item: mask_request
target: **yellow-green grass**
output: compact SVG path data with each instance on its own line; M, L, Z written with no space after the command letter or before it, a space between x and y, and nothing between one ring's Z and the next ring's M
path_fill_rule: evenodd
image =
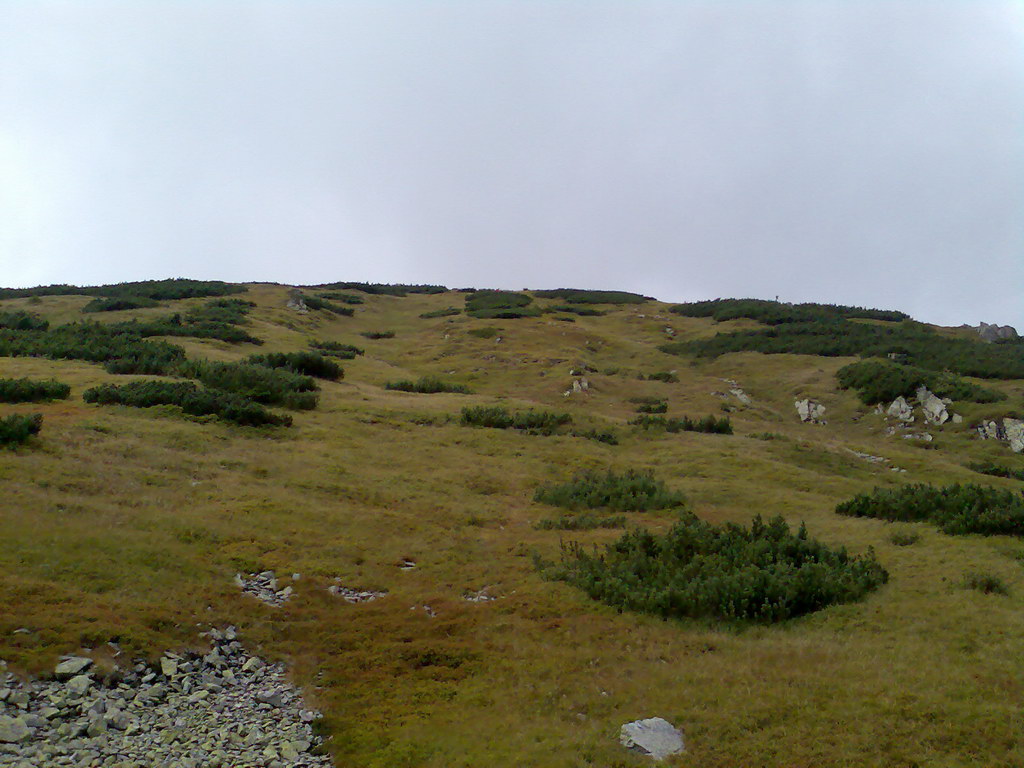
M546 315L535 319L418 318L424 312L461 304L462 294L367 298L352 317L287 311L285 286L253 285L245 298L258 302L249 327L269 351L301 349L313 338L355 343L366 355L344 362L345 380L323 384L319 409L295 414L292 429L263 431L179 418L173 410L86 406L81 391L100 382L129 380L77 361L0 358L3 376L57 377L74 388L69 401L3 407L3 412L42 412L43 432L29 447L0 451L0 656L19 672L46 672L59 654L88 648L105 657L116 640L129 656L198 646L201 627L234 623L251 649L290 662L295 678L327 715L338 766L633 766L647 763L616 743L621 723L661 715L686 730L688 752L667 762L681 766L1012 765L1024 762L1021 727L1024 572L1015 556L1024 544L1010 538L947 537L925 524L902 526L835 515L835 503L879 484L968 481L1020 487L963 469L970 459L1015 460L1007 449L975 439L964 425L932 429L939 447L929 451L884 432L884 421L835 384L834 371L851 359L745 353L699 362L658 352L667 323L684 339L708 334L730 324L675 316L654 302L565 323ZM555 510L532 501L534 489L585 468L648 468L689 497L694 512L709 521L748 523L753 514L781 515L825 542L862 553L872 546L892 579L868 598L772 627L739 628L618 613L564 584L541 580L531 554L557 558L560 539L611 542L619 531L555 532L533 527ZM569 411L579 426L615 429L619 446L566 436L544 437L458 425L462 405L497 404ZM631 428L637 394L666 397L670 415L719 415L727 404L737 435L667 434ZM301 574L293 600L276 610L238 593L233 573L265 569ZM423 395L383 390L388 379L434 374L472 386L474 395ZM194 356L239 360L257 347L172 338ZM335 576L347 585L389 590L385 599L352 606L326 593ZM965 572L991 572L1009 585L1010 596L986 595L960 586ZM828 426L800 425L792 400L809 395L828 405ZM27 307L61 322L73 319L81 297L52 297ZM571 367L592 365L591 392L564 397ZM631 522L663 531L675 520L672 511L628 515ZM736 379L754 401L749 407L711 393L728 389L722 378ZM638 380L638 374L675 369L679 384ZM889 541L893 530L920 532L920 542L902 548ZM906 474L856 458L848 449L886 457ZM473 338L468 328L499 327L501 340ZM498 600L469 604L461 596L484 588ZM360 331L394 329L393 339L365 340ZM413 571L397 568L402 557L417 561ZM410 608L429 604L438 617Z

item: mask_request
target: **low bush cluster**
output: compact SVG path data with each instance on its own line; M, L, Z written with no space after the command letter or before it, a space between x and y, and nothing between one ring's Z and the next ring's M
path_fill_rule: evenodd
M217 281L201 281L180 278L176 279L130 282L95 286L77 286L60 284L21 289L0 288L0 299L62 295L84 295L100 297L125 298L141 297L157 300L168 300L237 294L247 290L245 286Z
M549 312L561 312L573 314L580 316L604 316L606 312L591 307L571 305L555 305L547 307L542 311Z
M10 403L33 402L67 398L70 393L70 386L55 380L38 381L25 378L19 379L0 379L0 402Z
M309 410L315 408L317 403L317 385L314 379L283 368L274 368L248 363L229 363L200 360L185 362L178 366L177 372L182 376L198 380L209 388L235 394L252 401L266 405L277 405L300 410Z
M533 303L533 298L527 294L496 290L485 290L467 294L465 300L466 313L472 317L488 319L511 319L525 317L535 317L541 314L537 308L529 306Z
M574 430L569 433L573 436L593 440L610 445L618 445L618 438L615 432L611 430L605 430L591 429L589 430Z
M571 510L605 508L620 511L641 511L682 507L686 502L682 494L668 490L663 481L655 479L652 472L628 470L620 474L610 471L603 473L592 471L580 473L567 483L541 487L535 493L533 500Z
M696 420L686 416L679 418L673 418L657 415L650 415L642 414L628 423L647 429L663 429L671 433L683 431L730 435L734 433L729 416L717 417L709 415Z
M11 312L0 312L0 329L19 331L25 331L29 330L44 331L49 328L49 322L43 318L35 314L19 310Z
M344 374L342 367L332 360L315 351L297 351L299 352L273 353L251 356L244 362L274 369L281 369L305 376L310 376L331 381L336 381L342 379Z
M977 572L965 574L963 585L966 589L973 589L981 592L984 594L995 594L1005 596L1009 594L1009 590L1004 581L997 576L989 573Z
M641 374L640 377L641 380L660 381L667 383L675 383L679 382L679 378L675 373L667 371L661 371L645 375Z
M42 427L43 415L38 413L29 415L13 414L0 418L0 445L14 446L26 442L30 437L39 433Z
M303 300L307 307L313 310L320 310L343 316L354 316L354 310L349 307L340 306L330 301L319 296L313 296L303 295Z
M143 380L121 385L106 384L85 391L83 398L85 402L108 405L117 404L138 407L149 407L159 405L171 405L179 407L185 413L195 416L214 416L222 420L245 426L291 426L291 416L275 414L245 397L227 392L200 388L190 382L148 381Z
M971 534L1024 536L1024 493L971 484L957 484L941 487L924 484L912 484L893 489L877 488L870 494L860 494L838 505L835 512L843 515L909 522L927 521L937 525L945 534L956 535Z
M710 317L717 321L744 318L752 319L770 325L842 318L855 318L888 321L898 321L910 318L903 312L838 305L810 303L792 304L756 299L717 299L683 304L671 307L670 312L689 317Z
M337 282L305 287L327 290L357 290L367 294L403 297L409 294L435 294L447 292L448 288L440 285L383 284L356 282Z
M661 402L639 404L636 409L636 413L651 414L662 414L667 413L668 406L666 401L659 401Z
M434 376L424 376L415 381L409 380L402 380L385 383L385 389L425 394L444 393L471 394L471 390L466 385L446 382Z
M373 340L380 339L389 339L395 337L395 332L391 330L385 331L371 331L361 332L362 337Z
M602 528L624 528L628 519L623 515L600 516L593 513L585 512L586 513L560 515L554 518L546 518L539 521L535 527L542 530L590 530Z
M537 298L552 299L560 299L570 304L608 304L615 305L644 303L649 300L646 296L627 292L604 290L593 290L560 288L561 289L532 291Z
M122 297L96 298L87 303L81 310L87 313L96 312L128 310L160 306L158 301L142 296L127 296Z
M445 317L461 314L462 310L454 307L446 307L448 308L423 313L418 316L422 319L429 319Z
M331 301L339 301L342 303L352 305L359 305L364 304L364 298L353 294L336 291L327 291L316 294L319 298Z
M315 341L310 341L310 346L322 354L326 354L343 359L354 359L356 356L364 354L364 350L353 345L330 341Z
M474 406L461 409L461 424L465 426L474 426L503 429L517 429L535 434L550 435L555 433L559 427L571 423L572 418L569 414L530 410L525 412L511 413L501 406Z
M544 569L548 575L576 586L592 598L622 609L668 617L710 618L759 622L776 622L816 611L829 605L857 600L886 582L889 575L876 560L873 551L858 557L809 539L803 525L795 535L780 516L765 522L756 516L749 529L733 524L714 526L686 513L663 537L638 528L602 550L589 551L577 543L563 545L561 563Z
M991 462L972 462L966 466L973 471L983 474L1017 480L1024 481L1024 469L1019 469Z
M861 401L868 405L891 402L899 397L911 397L922 385L940 397L948 397L954 400L990 403L1005 399L1005 395L999 391L978 386L950 373L930 371L915 366L879 361L862 361L847 365L837 371L836 378L841 388L856 390Z
M167 342L144 340L134 329L123 327L130 324L105 325L98 323L71 323L52 329L20 330L0 330L0 356L29 356L53 359L73 359L104 364L105 370L114 373L167 374L185 358L184 350Z

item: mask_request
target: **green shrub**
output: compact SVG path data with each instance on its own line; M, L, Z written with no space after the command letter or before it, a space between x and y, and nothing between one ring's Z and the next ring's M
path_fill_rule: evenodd
M925 484L914 484L892 489L877 488L870 494L860 494L838 505L835 512L843 515L912 522L925 521L932 522L949 535L977 534L1024 536L1024 494L1017 492L972 484L956 484L939 488Z
M676 383L680 380L674 372L662 371L649 374L645 376L641 373L640 380L661 381L667 383Z
M657 405L668 402L664 399L666 398L649 396L638 396L629 398L629 402L638 405Z
M641 295L627 292L603 290L591 290L560 288L560 289L532 291L537 298L552 299L561 299L570 304L610 304L615 305L644 303L650 299Z
M449 289L444 286L437 285L385 284L354 282L338 282L305 287L321 289L356 290L373 295L385 295L403 297L409 294L433 294L444 293Z
M218 321L206 321L190 322L177 313L166 317L146 320L132 320L111 325L111 329L117 332L127 333L138 337L167 336L216 339L232 343L249 343L261 345L262 340L237 327L232 324Z
M680 315L692 317L710 317L718 321L745 318L753 319L770 325L842 318L856 318L889 321L898 321L910 318L903 312L837 305L809 303L790 304L758 299L715 299L672 306L669 311Z
M692 419L686 416L679 418L669 418L657 415L643 415L639 416L628 423L647 429L664 429L672 434L683 431L730 435L733 433L731 422L727 416L718 418L711 415L698 419Z
M49 322L41 317L32 313L18 310L11 312L0 312L0 329L19 331L31 330L44 331L49 328Z
M339 301L345 304L356 305L360 305L364 303L364 299L353 294L333 291L322 292L317 294L318 298L335 301Z
M61 284L22 289L0 289L0 299L61 295L84 295L102 297L140 297L158 300L169 300L210 296L222 296L240 293L247 290L245 286L215 281L199 281L180 278L176 279L143 281L83 287Z
M395 332L391 330L385 331L373 331L361 332L361 335L368 339L374 340L377 339L389 339L395 337Z
M532 297L525 294L495 290L470 292L465 298L467 315L479 318L498 318L507 319L540 316L540 310L529 306L533 301Z
M891 402L899 397L909 397L914 395L919 387L924 386L940 397L948 397L955 400L990 403L1005 399L1004 393L970 383L953 374L930 371L914 366L878 361L862 361L845 366L837 371L836 378L841 388L856 390L861 401L868 405Z
M574 515L561 515L555 518L548 518L540 520L535 527L542 530L591 530L601 528L625 528L626 520L625 515L617 515L601 517L592 513L583 513Z
M454 307L446 307L448 308L423 313L418 316L422 319L429 319L445 317L461 314L462 310Z
M0 418L0 445L8 445L12 446L26 442L30 437L39 433L41 429L43 418L41 413L27 415L13 414Z
M1001 579L994 575L986 573L971 573L965 575L963 584L965 588L974 589L986 594L1009 595L1009 589Z
M1024 481L1024 469L1018 469L999 464L992 462L972 462L966 466L973 471L987 475Z
M573 314L580 316L603 316L607 313L603 311L584 306L564 305L553 305L546 308L542 311L551 313L556 312L563 312Z
M618 445L618 438L614 431L608 430L604 430L590 429L592 430L578 431L574 430L570 434L575 437L593 440L610 445Z
M610 471L603 473L592 471L580 473L567 483L541 487L535 493L533 500L572 510L605 508L621 511L645 511L651 509L663 509L680 507L686 503L682 494L669 491L661 480L655 480L652 473L633 470L628 470L620 474Z
M125 297L96 298L86 304L81 310L88 313L95 312L128 310L155 307L160 305L156 300L141 296L128 296Z
M333 303L323 298L313 296L303 295L302 298L307 307L314 310L322 310L343 316L354 316L354 310L348 307L343 307Z
M571 423L572 419L568 414L532 410L513 414L499 406L474 406L461 409L461 424L465 426L474 426L505 429L517 429L536 434L550 435L555 433L559 427Z
M344 373L342 367L335 362L317 352L309 351L300 351L284 353L272 353L261 355L254 355L247 358L246 363L277 369L283 369L298 374L333 381L342 380Z
M189 311L185 317L186 322L194 324L209 323L223 323L231 325L238 325L247 322L247 316L251 309L257 306L254 302L235 298L223 298L209 301Z
M780 433L765 431L766 432L752 433L750 437L761 440L766 441L782 440L786 439L784 435Z
M291 417L274 413L242 396L226 392L199 388L191 382L147 381L142 380L120 385L107 384L87 390L83 395L84 402L104 405L115 404L137 407L149 407L157 405L172 405L180 407L184 413L195 416L215 416L220 419L246 426L291 426Z
M749 529L733 524L717 527L686 513L663 537L640 528L625 534L616 542L592 553L577 543L563 545L561 563L546 569L546 575L571 583L593 598L615 607L665 617L685 617L764 622L780 621L816 611L829 605L857 600L886 582L889 575L875 559L873 551L856 558L842 549L835 550L808 538L804 526L794 535L780 516L765 523L757 515Z
M667 412L668 408L667 402L663 401L658 403L644 404L639 405L636 409L636 412L650 414L663 414Z
M916 544L920 539L920 534L915 531L895 531L890 534L889 539L891 543L897 546L910 546Z
M184 377L196 379L211 389L217 389L236 394L253 401L268 405L280 405L291 408L307 410L317 407L317 384L312 377L304 376L283 368L273 368L247 363L227 363L207 361L189 361L178 366L178 372Z
M364 355L364 350L353 345L330 341L314 341L309 342L311 347L324 354L328 354L343 359L353 359L358 355Z
M0 402L12 403L31 402L67 398L70 393L70 386L54 380L42 381L36 381L25 378L19 379L0 379Z
M464 385L445 382L436 377L426 376L415 381L404 380L385 383L385 389L427 394L444 393L471 394L471 390Z
M496 337L502 330L492 326L488 326L481 328L472 328L467 330L467 334L478 338L489 339Z

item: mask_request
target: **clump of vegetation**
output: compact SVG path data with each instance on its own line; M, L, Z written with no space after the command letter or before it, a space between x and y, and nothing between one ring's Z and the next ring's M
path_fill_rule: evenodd
M610 304L615 305L644 303L650 299L641 295L627 292L604 290L590 290L561 288L560 289L533 291L534 295L539 298L550 299L560 299L570 304Z
M330 341L318 341L314 340L309 342L309 346L323 354L327 354L342 359L354 359L356 356L364 354L364 350L353 345Z
M667 371L661 371L645 375L641 374L640 377L641 380L660 381L667 383L675 383L679 382L679 378L675 373Z
M963 584L965 588L977 590L985 594L996 594L1005 596L1009 594L1009 589L1000 577L986 573L971 573L965 575Z
M24 443L31 437L39 433L42 427L43 415L38 413L29 415L13 414L0 418L0 445L12 446Z
M429 319L445 317L461 314L462 310L454 307L446 307L448 308L423 313L418 316L422 319Z
M86 304L82 309L83 312L95 312L128 310L144 308L149 308L159 306L159 302L153 299L142 296L128 296L125 297L96 298Z
M444 393L471 394L471 390L466 385L446 382L434 376L424 376L415 381L409 380L403 380L385 383L385 389L425 394Z
M395 337L395 332L391 329L386 331L371 331L361 332L361 335L368 339L374 340L379 339L389 339Z
M291 426L291 416L275 414L245 397L227 392L200 388L190 382L148 381L135 381L124 385L107 384L87 390L83 395L84 402L108 405L118 404L136 407L149 407L159 405L171 405L179 407L184 413L195 416L214 416L222 420L246 426Z
M33 330L44 331L49 328L49 322L43 318L35 314L19 310L11 312L0 312L0 329L19 331L26 331Z
M600 442L610 445L618 445L618 438L614 431L610 430L604 430L592 429L590 430L578 431L574 430L570 434L575 437L594 440Z
M533 500L572 510L606 508L621 511L644 511L652 509L664 509L682 507L686 502L682 494L668 490L663 481L655 479L652 472L628 470L620 474L610 471L603 473L592 471L580 473L567 483L541 487L535 493Z
M314 310L321 310L326 311L343 316L354 316L354 310L349 307L342 307L318 296L313 296L303 295L302 298L307 307Z
M333 381L342 380L344 373L342 367L335 362L315 351L299 351L284 353L272 353L261 355L254 355L247 358L246 362L253 365L258 365L276 369L283 369L293 373Z
M325 291L317 294L318 298L334 301L339 301L342 303L352 305L359 305L364 304L364 298L353 294L336 291Z
M920 539L920 534L915 531L895 531L890 534L889 539L891 543L897 546L910 546L916 544Z
M602 550L588 551L576 542L563 545L561 563L546 569L547 575L573 584L595 599L621 609L675 618L689 617L760 622L776 622L816 611L829 605L857 600L886 582L889 576L870 550L863 556L849 556L845 549L833 549L809 538L803 524L795 535L780 516L765 522L757 515L748 529L734 524L716 527L686 512L682 519L661 537L643 529L632 530Z
M473 426L504 429L517 429L535 434L550 435L555 433L559 427L571 423L572 418L569 414L532 410L512 414L502 406L474 406L461 409L461 425L466 426Z
M1017 492L972 484L957 484L941 487L924 484L913 484L894 489L877 488L870 494L860 494L838 505L835 512L843 515L909 522L927 521L936 525L945 533L951 535L971 534L1024 536L1024 494Z
M590 307L569 305L554 305L545 308L543 312L561 312L568 313L580 316L602 316L606 314L604 311L595 309Z
M404 297L410 294L437 294L446 292L449 288L439 285L380 284L376 283L350 282L338 282L305 287L330 290L357 290L367 294L376 295L384 295L400 297Z
M637 396L629 398L629 402L638 405L654 405L666 402L664 398L652 396Z
M55 380L38 381L25 378L19 379L0 379L0 402L13 403L42 401L67 398L70 393L70 386Z
M540 520L535 527L542 530L590 530L602 528L624 528L626 523L626 517L622 515L600 516L588 512L574 515L560 515L554 518L548 518Z
M254 302L236 298L224 298L208 301L198 307L191 310L185 316L186 322L193 324L210 323L223 323L231 325L239 325L247 322L247 316L251 309L257 306Z
M528 306L533 303L533 298L525 294L496 290L486 290L466 294L466 314L477 318L490 319L494 318L509 319L525 317L535 317L540 315L540 311L534 307Z
M992 462L972 462L966 466L973 471L987 475L1024 481L1024 469L1018 469L999 464Z
M52 329L0 330L0 356L18 357L22 356L45 357L51 359L73 359L102 363L107 371L113 373L166 374L185 358L184 350L169 343L145 340L128 324L105 325L98 323L71 323Z
M21 289L0 288L0 299L62 295L82 295L102 297L140 297L158 300L168 300L237 294L247 290L245 286L217 281L201 281L177 278L173 279L131 282L94 286L77 286L60 284Z
M768 431L755 433L750 434L750 437L764 441L782 440L786 439L784 434Z
M841 388L856 390L861 401L868 405L890 402L899 397L909 397L915 394L918 388L924 386L939 397L948 397L954 400L990 403L1005 399L1005 394L996 390L978 386L947 372L939 373L914 366L880 361L862 361L845 366L837 371L836 377Z
M481 328L472 328L467 330L467 334L478 338L489 339L496 337L502 330L492 326L488 326Z
M663 414L667 412L668 408L667 402L663 400L655 402L639 404L636 409L636 413L655 414Z
M838 305L810 303L792 304L756 299L717 299L683 304L671 307L670 312L689 317L710 317L717 321L745 318L751 319L770 325L842 318L856 318L889 321L905 320L910 318L903 312Z
M663 429L671 433L683 431L730 435L734 433L729 416L717 417L709 415L696 420L686 416L679 418L671 418L658 415L644 415L639 416L628 423L647 429Z
M178 373L188 378L196 379L208 387L236 394L253 401L267 405L279 405L293 409L306 410L315 408L317 403L317 384L313 378L282 368L274 368L248 363L228 363L208 361L188 361L178 366Z

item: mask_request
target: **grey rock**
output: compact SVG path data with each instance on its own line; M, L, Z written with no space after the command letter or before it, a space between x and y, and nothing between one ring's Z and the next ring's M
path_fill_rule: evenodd
M802 422L817 424L826 424L824 417L826 410L825 406L811 399L798 400L794 402L795 407Z
M176 660L164 656L160 661L161 671L164 676L170 678L177 674L178 669Z
M310 312L304 300L304 297L301 291L297 289L291 289L289 292L289 297L286 306L287 308L304 314Z
M891 403L886 411L887 415L903 423L912 423L914 420L913 409L904 397L900 396Z
M1019 337L1014 327L1010 326L1002 326L981 322L975 329L983 341L994 342L1003 339L1015 339Z
M926 423L940 425L949 420L949 416L944 402L932 393L925 386L917 389L916 395L918 402L922 409L924 417Z
M1003 429L1010 447L1013 452L1018 453L1024 452L1024 421L1011 418L1003 418Z
M623 746L640 752L657 760L661 760L671 755L684 751L685 747L682 733L663 718L655 717L635 721L623 725L620 730L620 742Z
M81 697L88 691L92 684L91 678L87 675L79 675L67 681L65 688L70 695Z
M25 722L23 718L16 718L0 716L0 743L19 743L31 739L32 731Z
M86 657L73 657L58 664L53 672L58 680L66 680L78 675L93 665L93 659Z

